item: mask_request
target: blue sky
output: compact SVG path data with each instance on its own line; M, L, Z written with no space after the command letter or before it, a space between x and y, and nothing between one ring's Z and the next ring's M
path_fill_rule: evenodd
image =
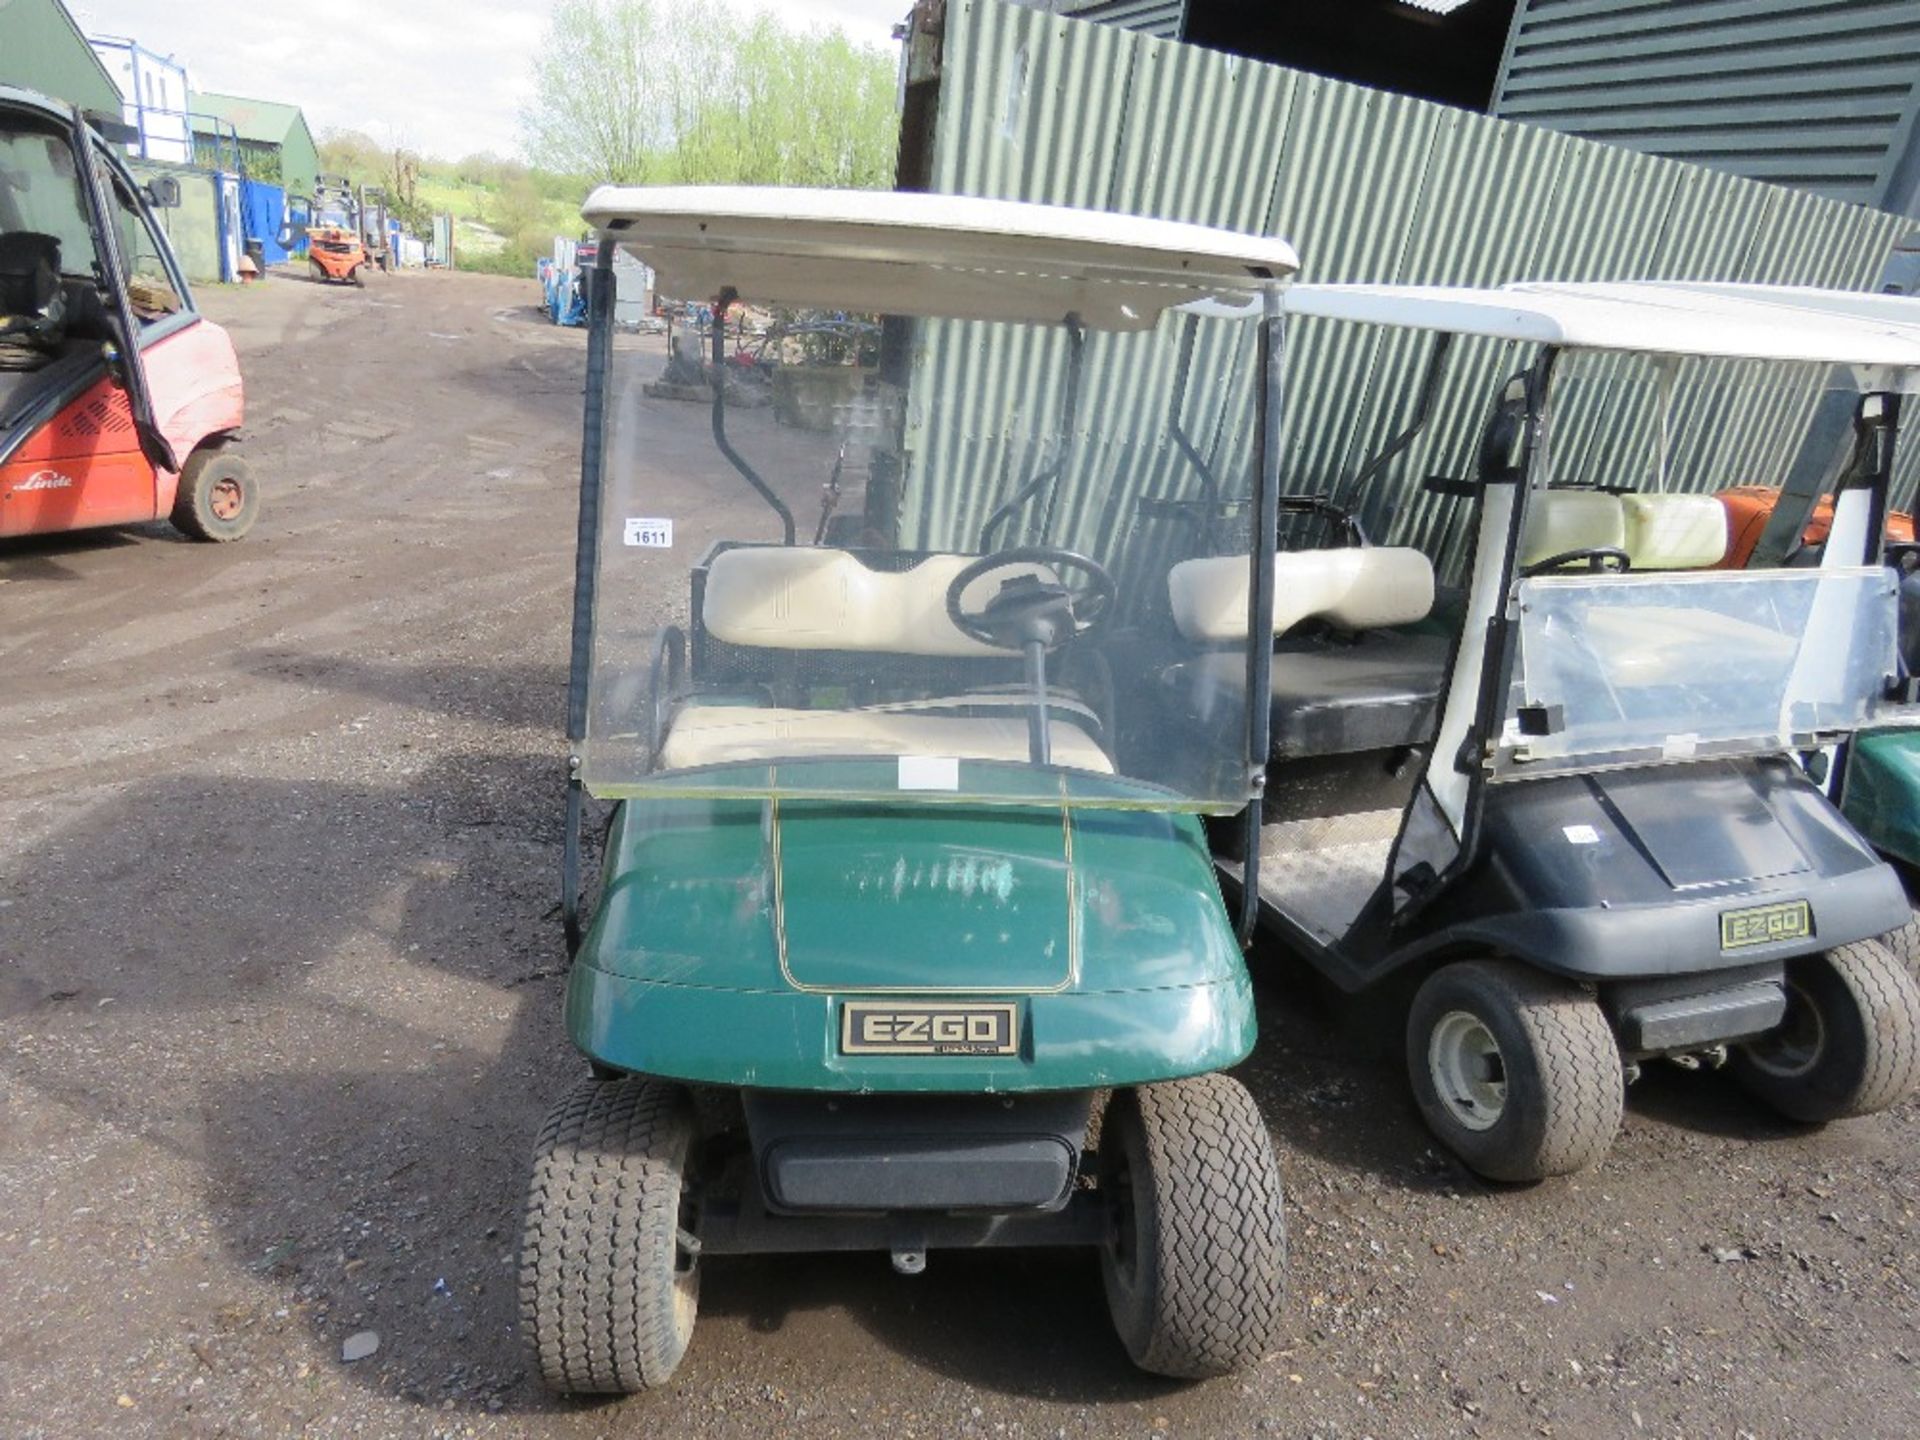
M529 91L528 58L542 36L550 0L330 0L324 5L261 5L254 0L67 0L76 19L87 33L126 36L183 62L195 87L299 104L317 133L328 128L361 129L384 144L402 144L450 159L482 150L518 154L518 112ZM771 10L794 27L838 26L858 41L887 46L891 29L911 8L904 0L725 0L740 11Z

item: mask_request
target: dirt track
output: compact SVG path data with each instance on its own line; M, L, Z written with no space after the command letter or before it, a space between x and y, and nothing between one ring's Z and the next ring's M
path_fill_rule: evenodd
M581 1073L562 1032L557 886L562 707L584 336L539 321L531 282L407 274L357 293L284 280L202 299L238 340L249 387L249 456L269 482L260 529L236 547L191 546L162 526L0 548L0 1435L977 1436L1910 1436L1920 1429L1920 1108L1809 1132L1766 1119L1723 1079L1655 1068L1633 1089L1625 1133L1604 1167L1575 1181L1495 1192L1436 1155L1369 1027L1294 983L1282 956L1260 956L1262 1044L1244 1072L1273 1128L1288 1178L1294 1285L1288 1346L1249 1377L1186 1388L1135 1375L1109 1331L1095 1268L1080 1258L935 1255L924 1277L896 1278L883 1257L714 1261L706 1275L699 1335L671 1392L612 1405L555 1403L525 1378L515 1333L512 1245L528 1150L545 1107ZM382 1336L373 1358L343 1365L341 1341L364 1328Z

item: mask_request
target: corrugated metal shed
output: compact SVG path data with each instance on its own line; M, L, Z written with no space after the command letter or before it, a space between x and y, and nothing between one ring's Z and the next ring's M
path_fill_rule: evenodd
M990 0L955 0L949 5L931 189L1081 205L1286 236L1301 252L1306 280L1492 284L1514 279L1712 279L1868 287L1906 223L1879 212L1522 125ZM1055 419L1059 338L995 327L925 326L915 362L908 442L915 457L901 515L905 543L945 547L973 544L984 516L1049 451ZM1294 493L1322 493L1343 484L1409 417L1428 341L1306 321L1291 328L1283 484ZM1089 337L1085 393L1054 543L1090 544L1097 515L1138 513L1142 497L1192 496L1195 479L1163 437L1179 341L1177 319L1163 323L1151 367L1120 369L1117 346ZM1480 341L1459 346L1428 433L1393 463L1368 518L1375 532L1447 556L1458 549L1457 503L1424 493L1425 476L1464 473L1486 404L1523 357L1513 347ZM1707 373L1694 393L1717 408L1710 447L1689 450L1677 480L1693 490L1780 480L1818 378L1801 376L1793 393L1742 391ZM1184 419L1223 477L1249 473L1253 406L1243 344L1202 340ZM1579 435L1615 379L1597 375L1561 419L1567 435ZM1593 461L1637 477L1646 469L1641 449ZM942 486L939 476L1005 476L1001 488Z
M1180 39L1187 10L1187 0L1054 0L1051 7L1055 12L1076 18L1119 26L1167 40Z
M1911 212L1920 158L1915 131L1920 108L1920 0L1524 0L1515 14L1492 108L1497 115L1755 178L1800 187L1829 198Z
M24 87L116 118L121 114L122 99L116 85L60 0L12 0L0 5L0 83Z

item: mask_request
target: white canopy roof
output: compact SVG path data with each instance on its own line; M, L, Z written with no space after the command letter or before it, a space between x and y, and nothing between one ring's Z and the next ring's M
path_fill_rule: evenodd
M1285 241L1195 225L1055 206L935 194L722 186L600 187L587 199L583 218L655 268L660 292L684 298L709 297L730 286L745 300L771 304L1054 324L1072 312L1090 329L1145 330L1170 306L1206 299L1241 300L1297 270L1297 256Z
M1903 369L1920 368L1920 299L1861 292L1690 282L1573 283L1526 282L1495 289L1298 284L1284 293L1286 313L1582 348L1693 356L1764 359Z

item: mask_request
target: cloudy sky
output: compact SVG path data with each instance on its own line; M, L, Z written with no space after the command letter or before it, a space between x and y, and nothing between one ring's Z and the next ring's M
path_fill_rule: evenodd
M401 144L452 159L481 150L518 154L517 114L529 90L528 59L543 34L551 0L329 0L324 4L261 5L252 0L69 0L69 7L85 32L131 37L145 47L183 61L195 88L298 103L316 133L329 128L362 129L385 144ZM772 10L793 27L838 26L858 41L889 46L892 26L910 10L910 0L725 0L739 11Z

